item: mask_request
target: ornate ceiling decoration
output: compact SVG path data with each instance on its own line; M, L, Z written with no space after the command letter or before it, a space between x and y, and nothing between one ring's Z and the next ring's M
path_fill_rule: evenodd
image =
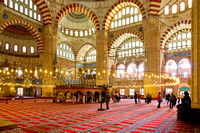
M87 16L85 14L81 13L74 12L70 12L69 15L74 18L77 19L83 19Z

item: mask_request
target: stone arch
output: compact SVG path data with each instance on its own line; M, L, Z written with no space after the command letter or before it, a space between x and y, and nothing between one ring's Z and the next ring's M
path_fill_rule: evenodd
M120 0L114 4L107 12L104 18L102 28L103 30L107 30L108 32L110 25L111 21L114 16L116 13L118 11L125 6L134 5L138 6L142 14L142 18L145 19L147 15L146 16L145 10L143 6L139 1L140 0ZM123 4L124 2L125 4L125 5Z
M191 58L192 57L183 57L177 60L178 64L182 59L189 59L187 60L191 63L190 64L192 63Z
M66 91L64 94L65 97L67 98L72 98L73 97L73 93L70 91ZM71 97L69 97L69 94L67 93L71 93Z
M52 20L51 15L49 11L49 9L45 1L46 0L34 0L34 1L39 9L40 10L44 25L48 25L48 24L52 25Z
M19 25L27 29L34 38L36 41L38 45L38 49L39 53L42 53L43 51L43 43L42 39L39 34L33 27L32 25L27 22L23 20L11 20L7 22L5 22L2 26L1 24L0 31L1 34L3 30L7 27L11 25Z
M119 70L117 68L121 65L122 66L123 65L126 70L126 65L122 63L120 63L116 65L116 70Z
M112 51L112 48L115 48L117 44L118 43L119 43L121 39L123 39L126 35L130 35L130 37L125 40L122 42L126 43L124 42L128 40L127 39L133 39L131 37L135 37L139 38L144 44L144 37L137 32L126 30L128 31L125 31L117 35L116 36L113 40L109 45L110 51L109 49L109 53L112 53L113 49ZM122 43L121 41L120 45Z
M100 30L100 26L99 21L95 13L87 7L83 5L77 3L75 4L71 4L64 7L60 10L56 17L55 24L55 26L58 26L60 22L60 21L67 13L74 12L78 11L85 14L86 16L90 18L90 19L93 23L95 27L96 30Z
M161 4L161 0L150 0L149 11L149 16L159 16L160 8Z
M178 30L183 29L187 29L191 30L191 20L184 20L180 21L177 23L168 28L162 35L161 38L161 47L163 47L167 44L166 43L174 33Z
M85 43L85 44L81 46L78 50L77 56L76 57L76 61L79 61L82 55L84 55L85 57L85 55L89 49L91 49L93 46L96 50L96 46L94 46L94 44L89 43Z

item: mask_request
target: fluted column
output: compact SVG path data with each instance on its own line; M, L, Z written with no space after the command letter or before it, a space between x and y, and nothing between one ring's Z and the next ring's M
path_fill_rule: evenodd
M107 84L107 60L108 54L107 56L108 50L108 33L105 31L96 31L96 76L97 74L96 80L96 84L99 85Z
M49 25L45 25L43 29L43 44L44 48L43 49L43 53L40 53L40 57L42 62L43 74L46 69L48 73L47 76L51 72L53 73L53 62L55 57L56 51L56 45L58 40L58 36L57 33L58 29L55 27ZM48 87L50 79L46 76L43 76L42 80L42 84L46 86L42 88L42 96L45 97L53 96L53 87Z
M161 56L160 39L160 22L156 19L154 17L150 17L144 20L143 19L144 37L144 46L146 51L145 54L145 58L147 59L145 62L145 74L152 75L160 75L161 69ZM154 99L161 90L161 87L157 87L145 86L144 89L145 93L150 93ZM144 85L150 85L151 83L149 81L145 80L144 83ZM159 78L157 81L158 85L160 82ZM147 78L146 76L145 78Z
M192 83L191 92L192 104L192 108L200 109L200 88L199 84L200 80L200 44L200 25L199 27L200 21L200 0L193 0L192 7L192 40L192 73Z

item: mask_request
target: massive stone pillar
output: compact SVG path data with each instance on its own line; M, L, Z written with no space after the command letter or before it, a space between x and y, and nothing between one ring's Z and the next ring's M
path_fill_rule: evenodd
M45 97L53 96L53 87L50 87L50 77L44 75L50 75L50 72L54 73L53 72L53 62L55 57L56 51L56 46L58 39L57 31L59 30L55 27L49 25L45 25L43 29L43 43L44 47L43 49L43 53L40 53L40 57L42 62L43 75L42 80L42 84L46 87L42 87L42 96ZM45 69L47 72L47 74L45 74Z
M108 33L105 31L96 31L96 76L97 74L96 80L96 84L99 85L107 84L107 61L108 53L107 55L108 51Z
M200 109L200 84L199 86L200 78L200 44L200 25L199 27L200 21L200 0L193 0L192 7L192 41L192 83L191 92L192 104L192 108L199 109Z
M0 0L0 16L4 15L3 14L3 12L5 7L4 2L4 0ZM2 19L2 18L1 17L1 19Z
M143 87L145 88L144 89L145 93L150 93L154 98L157 97L158 92L162 91L161 90L161 87L156 87L152 85L156 84L155 85L160 83L160 79L158 79L156 80L158 81L152 80L156 78L151 78L156 75L160 75L161 69L161 56L160 37L160 24L158 20L152 17L150 17L145 20L143 20L144 38L144 46L146 51L145 54L145 75L147 74L148 76L143 79L149 79L144 81L144 85L148 85ZM150 74L150 78L149 76ZM151 85L153 86L150 86Z

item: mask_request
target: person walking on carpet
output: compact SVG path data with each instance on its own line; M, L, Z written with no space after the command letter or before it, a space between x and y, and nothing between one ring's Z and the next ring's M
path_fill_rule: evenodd
M161 93L159 92L157 96L158 104L157 108L160 108L161 102Z
M175 99L175 96L172 91L171 94L169 98L170 100L170 104L169 108L173 108Z
M151 101L151 94L149 93L147 93L147 103L149 104Z
M109 109L110 96L108 91L105 96L106 108L107 109Z

